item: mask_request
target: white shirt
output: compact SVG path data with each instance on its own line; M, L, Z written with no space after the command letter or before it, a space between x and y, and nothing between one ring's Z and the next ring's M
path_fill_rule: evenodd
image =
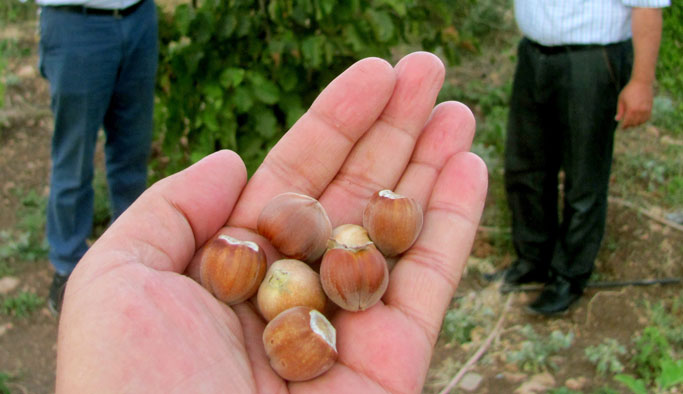
M530 39L545 46L552 46L576 44L608 44L623 41L631 37L631 7L650 8L662 8L670 5L670 0L515 0L514 5L516 21L523 34Z
M43 6L75 5L81 5L92 8L109 9L124 9L140 1L141 0L36 0L36 4Z

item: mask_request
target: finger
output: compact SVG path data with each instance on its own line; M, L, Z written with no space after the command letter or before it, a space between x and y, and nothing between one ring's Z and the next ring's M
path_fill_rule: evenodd
M260 167L252 177L229 220L229 225L241 227L254 228L258 214L267 201L277 194L287 191L299 192L317 198L337 173L357 140L365 133L380 115L390 98L395 86L395 72L386 61L375 58L369 58L357 62L334 80L317 98L307 113L303 115L270 152Z
M378 120L356 145L338 174L319 199L326 209L334 226L347 223L360 223L362 216L362 208L372 193L385 188L393 189L410 159L417 140L429 117L444 79L444 66L437 56L425 52L418 52L406 56L400 60L396 67L397 81L394 92L387 106Z
M439 175L425 213L424 227L415 245L407 251L391 273L388 289L384 297L385 303L402 311L421 327L433 345L436 341L443 316L456 288L469 255L483 207L487 188L487 170L482 160L472 153L464 152L455 155L448 161Z
M185 170L158 182L143 194L112 226L91 248L84 258L84 267L91 265L97 270L109 270L111 264L138 262L159 270L183 272L197 249L225 223L246 181L246 170L240 158L234 152L222 151L208 156ZM91 256L97 256L97 260L90 264Z
M262 337L265 326L265 324L252 305L247 302L232 307L239 318L241 324L244 337L244 341L256 384L258 393L287 393L287 388L285 382L278 376L270 366L263 343Z
M469 108L463 104L456 102L445 102L436 107L419 140L411 161L395 189L398 194L409 196L415 199L425 211L434 185L441 170L449 158L459 152L470 150L475 131L475 119Z

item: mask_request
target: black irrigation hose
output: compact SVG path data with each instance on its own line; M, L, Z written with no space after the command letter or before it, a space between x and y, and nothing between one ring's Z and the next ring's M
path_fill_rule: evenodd
M629 286L641 286L662 285L679 284L683 282L683 278L661 278L659 279L642 279L627 281L610 281L588 282L585 288L613 288ZM526 285L516 286L504 285L501 289L502 293L516 292L539 291L543 289L543 285Z

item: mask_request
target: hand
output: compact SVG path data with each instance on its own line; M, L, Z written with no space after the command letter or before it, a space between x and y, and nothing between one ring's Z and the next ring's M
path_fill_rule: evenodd
M653 91L652 84L631 80L622 90L618 98L617 113L615 120L620 121L623 129L636 126L646 122L650 118L653 102Z
M274 148L248 183L243 163L233 152L223 151L211 155L191 167L153 185L94 244L69 279L59 327L57 371L57 392L236 392L420 392L443 317L465 266L483 207L487 185L487 171L481 159L469 152L475 126L471 112L462 104L449 102L433 107L444 78L443 64L429 53L414 53L403 58L394 68L379 58L367 58L350 67L324 90L310 108ZM249 302L230 307L217 301L185 272L196 251L224 225L254 228L259 211L271 197L285 191L297 191L320 199L335 226L347 222L360 223L362 208L370 195L379 188L389 188L418 200L426 211L423 230L415 245L404 254L391 273L389 287L382 301L363 313L338 312L331 320L337 329L339 358L333 368L315 380L298 383L283 382L270 368L260 339L265 324Z

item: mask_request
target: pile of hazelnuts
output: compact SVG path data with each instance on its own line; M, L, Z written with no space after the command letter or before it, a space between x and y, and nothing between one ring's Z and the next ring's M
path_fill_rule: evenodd
M379 301L387 289L389 278L389 268L387 260L404 252L412 246L422 229L423 215L421 207L414 199L397 194L389 190L381 190L372 195L363 212L363 225L345 224L333 229L329 217L320 203L312 197L290 192L275 196L263 209L257 221L257 231L287 258L273 262L268 269L265 251L254 242L239 240L226 235L219 235L208 243L200 261L200 283L220 301L233 305L247 300L256 294L257 309L267 322L263 335L263 343L271 366L278 375L290 381L305 381L321 375L333 366L337 359L336 330L326 317L338 307L353 312L366 310Z

